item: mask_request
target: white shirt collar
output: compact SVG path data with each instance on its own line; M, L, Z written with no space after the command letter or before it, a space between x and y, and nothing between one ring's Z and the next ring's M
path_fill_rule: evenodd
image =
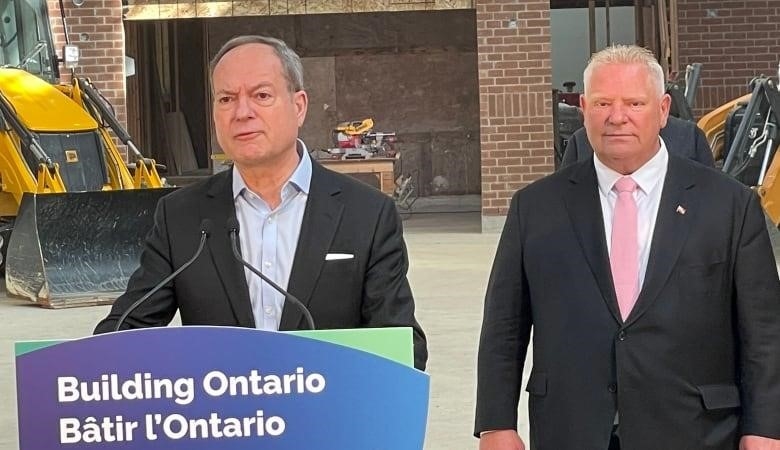
M301 139L297 139L297 149L300 156L299 163L294 171L283 187L284 190L289 184L297 190L305 194L309 193L312 174L312 162L305 144ZM232 185L233 199L235 200L245 189L249 191L241 175L234 164L232 168L233 174Z
M659 137L660 143L660 147L656 154L646 163L630 175L637 184L640 190L646 194L650 193L658 184L668 164L668 153L667 148L663 139ZM618 179L624 176L605 165L594 152L594 165L597 177L599 189L604 196L609 195Z

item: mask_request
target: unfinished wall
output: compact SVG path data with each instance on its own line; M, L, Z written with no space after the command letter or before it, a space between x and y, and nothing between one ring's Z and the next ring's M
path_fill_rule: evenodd
M375 131L397 131L400 142L397 146L402 155L396 170L417 176L420 195L455 194L475 194L480 192L479 117L474 12L469 10L450 11L316 15L304 16L221 18L207 20L208 56L214 55L220 46L232 36L249 33L266 34L284 39L303 57L306 70L305 81L310 100L309 114L301 135L312 149L330 147L330 131L338 122L372 117L375 122Z
M179 45L174 57L177 63L173 69L180 72L178 89L175 94L179 108L184 113L197 162L199 167L209 167L209 155L206 131L211 122L211 117L203 113L207 110L202 106L211 100L207 93L207 70L193 70L193 67L198 67L203 57L203 43L202 24L196 20L181 20L173 23L176 28L177 40L185 45Z
M338 122L337 111L337 92L335 62L335 57L329 56L311 57L303 58L305 88L310 99L310 103L306 120L301 130L301 134L309 147L314 148L326 148L331 146L331 132L333 125Z
M696 62L702 63L701 83L696 98L696 112L697 117L726 102L749 92L747 85L752 78L760 74L776 77L780 56L780 0L737 0L721 1L679 0L679 46L681 67Z
M455 55L446 53L346 56L336 58L336 71L339 82L338 117L342 119L373 117L378 131L395 131L399 133L403 173L418 175L424 195L479 193L479 161L477 101L475 87L462 80L471 80L476 85L473 55Z

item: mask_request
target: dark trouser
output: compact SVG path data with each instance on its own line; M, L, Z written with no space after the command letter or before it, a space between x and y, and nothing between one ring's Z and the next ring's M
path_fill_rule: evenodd
M619 438L617 432L617 426L615 426L612 433L608 450L620 450L620 445Z

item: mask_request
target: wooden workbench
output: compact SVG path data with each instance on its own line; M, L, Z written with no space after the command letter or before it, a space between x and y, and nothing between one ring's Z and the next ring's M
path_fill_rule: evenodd
M386 194L392 196L394 192L395 186L394 168L395 158L371 158L367 159L317 159L318 162L329 169L352 176L377 188Z

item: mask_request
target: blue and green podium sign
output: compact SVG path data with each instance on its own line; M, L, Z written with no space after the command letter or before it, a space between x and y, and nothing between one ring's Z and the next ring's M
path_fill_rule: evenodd
M20 450L86 449L149 450L161 449L280 450L365 450L369 449L418 450L423 448L429 396L429 375L412 368L412 334L409 328L341 330L287 333L279 333L229 327L177 327L127 331L62 342L25 342L16 344L16 367Z

